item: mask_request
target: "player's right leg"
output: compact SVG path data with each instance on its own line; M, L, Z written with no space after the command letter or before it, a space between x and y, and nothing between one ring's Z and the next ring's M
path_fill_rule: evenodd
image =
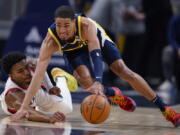
M93 83L93 80L90 73L88 68L84 65L82 65L78 66L74 71L73 74L75 78L76 78L78 82L81 86L82 88L86 88L90 87Z
M180 124L180 113L176 113L173 109L164 104L162 101L152 89L142 77L132 71L126 66L121 58L118 54L118 50L116 48L109 44L108 43L105 47L104 52L105 58L110 67L112 71L118 75L120 77L128 82L134 89L140 93L149 100L151 101L160 108L161 111L167 120L171 122L174 126L179 126ZM113 55L110 54L115 54Z
M87 52L82 53L77 56L68 58L69 64L72 68L73 70L73 74L76 79L82 88L85 88L83 89L90 87L93 83L94 82L91 75L92 73L92 66L90 61L89 56L88 50L86 50Z

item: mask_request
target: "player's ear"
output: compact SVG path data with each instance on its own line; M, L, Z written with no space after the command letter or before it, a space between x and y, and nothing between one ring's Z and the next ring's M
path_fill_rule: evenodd
M12 72L11 71L8 75L8 77L12 78L10 79L13 80L14 80L14 76Z

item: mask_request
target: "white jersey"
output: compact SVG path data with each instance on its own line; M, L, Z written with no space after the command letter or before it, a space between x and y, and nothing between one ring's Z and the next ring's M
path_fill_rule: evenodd
M33 98L31 106L37 107L36 108L36 109L45 113L53 113L59 111L65 113L65 114L71 112L72 110L72 103L71 96L69 90L67 86L65 77L59 77L59 79L57 79L57 86L60 88L62 97L61 97L54 95L49 95L48 92L43 89L46 89L47 87L52 88L52 85L49 78L47 74L46 74L43 82L46 82L46 85L41 85L41 87L37 92L34 98ZM1 103L3 111L7 114L11 114L15 111L8 108L5 100L5 96L11 91L19 89L26 93L27 89L24 89L20 87L12 81L10 77L9 77L6 83L5 88L5 89L1 95Z
M5 85L5 88L2 94L1 95L1 103L3 111L7 114L11 114L11 113L15 112L15 110L8 108L7 107L6 101L5 100L5 96L10 92L14 90L21 90L26 93L26 89L24 89L20 87L12 81L10 77L9 77ZM36 105L32 102L33 103L32 106L34 106Z

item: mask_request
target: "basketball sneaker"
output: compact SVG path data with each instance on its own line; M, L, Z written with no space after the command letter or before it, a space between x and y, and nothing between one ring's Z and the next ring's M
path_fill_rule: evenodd
M136 104L134 100L129 97L124 96L121 92L119 88L115 87L111 87L115 92L115 96L111 96L109 97L111 101L112 102L120 106L120 108L121 108L126 111L131 112L133 112L136 108Z
M70 74L59 68L54 68L51 70L51 74L55 82L56 80L56 78L59 77L65 77L67 82L67 85L70 91L72 92L76 92L78 89L78 84L75 78Z
M180 126L180 113L176 113L173 109L167 106L166 105L165 110L166 111L162 112L164 116L166 119L167 120L171 122L172 122L172 124L176 127Z

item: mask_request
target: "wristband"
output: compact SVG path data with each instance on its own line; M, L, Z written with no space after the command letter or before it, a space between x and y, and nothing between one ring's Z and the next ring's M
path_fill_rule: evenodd
M95 81L97 81L101 83L102 83L103 70L103 66L102 57L101 50L100 49L96 49L92 51L91 50L90 54L93 64L94 69L94 73Z

